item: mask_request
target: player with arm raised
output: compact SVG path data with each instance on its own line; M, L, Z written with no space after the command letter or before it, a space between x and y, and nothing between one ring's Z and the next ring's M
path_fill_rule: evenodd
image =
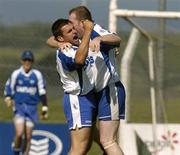
M120 123L120 119L125 119L125 92L124 87L120 81L120 79L117 70L115 55L115 48L120 45L121 40L118 36L107 31L97 24L94 24L94 28L91 34L91 40L90 45L92 50L98 51L95 61L95 65L93 77L88 77L94 79L95 90L96 94L96 101L98 105L98 112L100 135L100 141L103 147L108 155L124 155L120 147L117 143L117 134ZM74 26L77 30L80 38L84 32L84 28L79 21L87 19L92 20L90 11L86 7L82 6L77 7L72 9L69 13L69 18L73 23Z
M48 116L48 107L46 95L46 86L44 78L40 71L37 70L32 68L32 65L34 61L34 57L31 51L27 50L22 53L21 58L21 62L22 66L18 69L13 72L10 77L6 83L5 88L5 103L9 106L13 106L14 117L15 135L14 141L12 147L13 151L15 155L19 155L21 151L24 155L28 155L29 153L30 146L30 142L32 135L33 128L38 119L37 106L39 102L40 101L41 101L43 105L42 107L42 111L41 115L42 119L46 119ZM25 142L22 149L22 140L24 134L25 136Z
M95 27L94 25L93 35L94 33L93 38L91 37L90 45L91 50L95 51L99 51L100 47L100 43L104 43L112 45L116 45L119 46L121 41L120 37L115 34L111 33L104 29L99 25L94 23ZM84 30L82 24L79 22L82 20L87 19L91 21L93 21L92 18L90 11L85 7L84 6L80 6L74 8L69 11L69 20L73 23L74 27L77 31L79 36L79 38L81 38L84 32ZM58 42L54 37L55 36L52 36L48 38L46 42L49 46L55 48L59 47L63 49L64 48L71 47L71 44L67 42L63 43ZM96 36L96 31L99 34L97 35Z
M91 40L90 45L93 50L97 51L101 50L97 54L96 60L95 60L95 65L93 77L94 81L97 99L99 106L98 110L100 111L99 117L100 121L100 140L107 153L110 155L112 154L122 155L123 153L117 143L116 138L120 121L119 122L120 118L124 120L125 106L125 92L124 88L119 79L117 71L115 58L115 54L114 50L115 46L119 46L121 40L118 36L107 31L97 24L94 24L94 28L91 34ZM72 22L75 28L78 32L79 37L81 38L84 32L84 28L81 21L87 19L92 21L91 14L87 8L83 6L79 6L70 10L69 14L69 18ZM54 42L54 46L63 45ZM107 106L107 109L102 108ZM54 38L52 38L47 41L51 42L49 41ZM109 98L110 100L106 100Z
M85 30L80 44L77 32L74 28L72 23L68 20L64 19L58 19L53 23L52 28L52 32L56 40L60 42L68 42L72 44L72 47L67 50L61 51L61 49L57 49L56 58L57 66L57 70L60 76L64 91L63 103L64 111L66 117L70 132L71 140L71 147L69 151L68 155L83 155L87 153L91 145L92 141L93 127L95 123L96 119L96 108L94 95L92 91L94 87L92 83L91 79L87 78L92 74L91 69L93 62L91 64L86 62L90 56L89 47L90 36L93 28L93 23L87 20L81 21Z

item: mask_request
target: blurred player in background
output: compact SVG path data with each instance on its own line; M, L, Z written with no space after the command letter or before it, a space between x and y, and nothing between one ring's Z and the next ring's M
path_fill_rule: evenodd
M14 71L13 72L10 77L6 83L5 88L5 103L9 106L13 106L14 117L15 135L14 141L12 145L12 150L13 148L14 155L19 155L21 151L23 155L27 155L30 153L28 153L30 149L30 143L32 135L33 128L38 119L38 111L37 109L39 101L41 101L43 105L42 107L42 111L41 115L42 119L47 119L48 115L48 107L46 93L46 86L44 78L40 71L37 70L32 68L33 63L34 61L34 57L32 52L28 50L27 50L22 53L21 58L21 62L22 66L18 69ZM24 141L22 147L22 139L24 135Z
M58 19L53 23L52 28L52 32L56 40L60 42L68 42L72 44L72 47L65 51L61 51L61 49L57 49L56 59L57 65L57 70L60 76L64 91L63 103L64 111L66 117L70 132L71 142L71 147L69 151L68 155L85 155L88 151L91 145L92 141L93 127L95 123L96 119L96 108L94 95L92 91L93 87L91 80L90 81L87 75L93 73L90 71L91 65L84 63L88 56L90 36L93 29L93 22L86 20L82 21L84 29L84 34L83 34L81 43L80 43L77 32L74 28L72 23L66 19Z
M107 31L97 24L94 24L94 28L91 34L91 41L89 47L94 51L99 51L96 60L94 60L96 67L95 67L93 76L95 88L97 102L99 106L98 111L100 135L100 141L103 147L106 151L108 155L123 155L123 153L117 142L117 136L118 130L120 123L120 119L124 119L125 115L125 91L123 86L119 79L115 58L115 53L113 49L115 46L119 46L121 40L118 36ZM83 25L81 21L87 19L92 21L91 13L87 8L83 6L78 7L74 8L69 11L69 19L73 24L79 35L80 39L84 33L84 29ZM61 49L72 46L68 43L63 44L58 42L51 36L46 42L52 47L58 47L58 45Z

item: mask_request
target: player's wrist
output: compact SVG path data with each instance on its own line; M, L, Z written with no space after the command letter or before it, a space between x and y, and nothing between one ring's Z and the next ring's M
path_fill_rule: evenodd
M6 96L8 97L5 97L4 101L9 108L13 103L13 101L11 97L10 96Z
M47 119L48 117L48 106L47 105L43 105L42 107L41 118L43 119Z
M99 36L97 37L100 43L103 42L103 37L101 36Z
M47 105L43 105L42 108L43 113L44 112L48 112L48 106Z
M11 97L10 96L6 96L5 99L6 100L11 100Z

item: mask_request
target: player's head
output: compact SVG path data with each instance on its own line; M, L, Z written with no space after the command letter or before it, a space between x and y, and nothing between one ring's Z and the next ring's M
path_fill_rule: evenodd
M53 24L51 29L54 36L57 41L64 42L68 42L72 44L73 45L79 45L79 41L78 37L77 32L74 28L72 23L69 20L65 19L60 19L56 20Z
M25 72L29 72L31 68L34 61L34 57L32 52L30 50L26 50L22 52L21 59L21 63L25 71Z
M81 21L84 20L88 19L88 20L92 21L92 17L90 11L84 6L77 6L79 7L72 8L69 12L69 19L73 24L75 29L77 30L79 37L82 37L84 32L84 30L83 25Z

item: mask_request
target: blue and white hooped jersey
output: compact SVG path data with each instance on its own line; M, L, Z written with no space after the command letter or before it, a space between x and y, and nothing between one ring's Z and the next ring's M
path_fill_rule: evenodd
M36 70L37 69L32 69L27 73L26 74L22 66L20 68L14 71L11 75L11 76L6 83L5 88L5 96L9 96L16 102L14 103L25 104L34 105L38 104L40 98L38 97L45 94L46 94L46 86L44 78L40 71Z
M75 62L75 55L78 47L74 46L73 45L70 49L62 51L59 49L57 49L56 54L56 56L57 70L60 76L61 81L63 85L64 92L73 94L74 95L82 95L86 94L91 91L94 87L94 81L92 73L93 70L91 69L94 65L95 55L97 55L93 52L89 51L88 55L85 62L85 64L86 65L77 67L77 65Z
M117 65L114 51L116 47L111 45L101 43L100 48L100 52L96 52L95 65L93 69L94 83L96 92L97 91L99 91L106 87L108 84L117 82L118 80L119 82L119 76L117 70ZM96 24L95 23L94 29L91 35L91 40L92 40L96 37L111 34L110 32L102 28L100 25Z

